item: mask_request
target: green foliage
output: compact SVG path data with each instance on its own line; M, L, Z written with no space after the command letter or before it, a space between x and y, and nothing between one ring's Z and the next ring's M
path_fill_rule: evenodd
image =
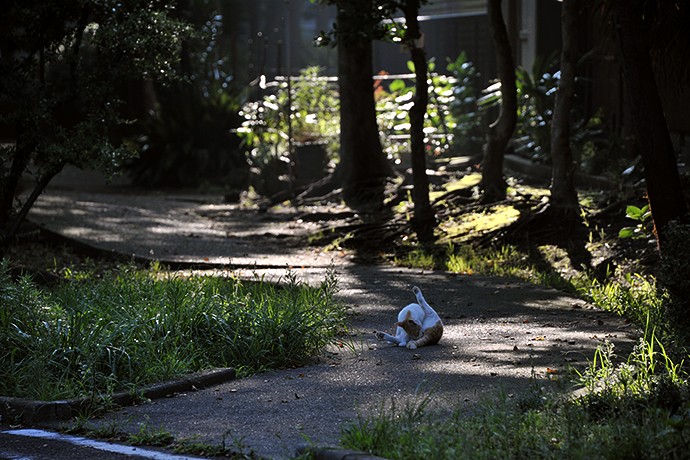
M531 72L519 66L516 72L516 83L518 95L518 124L514 141L515 152L543 161L548 157L550 151L551 123L557 87L560 77L560 72L554 72L555 57L548 59L536 58Z
M328 31L322 31L315 40L316 46L335 46L339 41L348 43L378 40L399 42L405 26L394 21L401 4L401 0L348 0L344 2L340 0L309 0L316 3L334 5L338 7L338 24ZM419 4L426 4L428 0L419 0Z
M538 161L546 161L550 148L550 129L556 90L560 73L551 71L555 64L555 57L548 60L541 58L535 59L531 72L521 67L516 68L516 84L518 103L517 125L513 140L513 144L516 153L521 154ZM498 106L501 101L501 86L500 81L490 86L482 91L483 95L478 101L479 106L484 110Z
M539 57L534 61L531 71L521 67L516 68L516 86L518 102L517 124L512 143L515 153L539 163L551 163L551 125L556 93L560 78L560 70L557 70L557 59L554 55L547 58ZM614 169L620 165L620 143L614 134L608 131L601 110L593 116L586 118L576 99L571 115L571 133L570 142L575 160L585 172L600 174L607 169ZM478 106L484 111L499 105L501 100L501 83L497 82L482 90L483 96L478 99Z
M112 127L127 122L121 118L122 99L117 91L126 82L143 78L169 81L173 78L181 44L189 30L185 23L170 18L172 7L159 0L99 1L84 0L69 2L50 0L37 3L13 0L3 3L3 13L0 17L0 51L3 57L0 62L0 128L9 132L16 142L3 148L0 154L0 226L4 226L12 210L13 199L19 178L23 172L29 171L36 176L38 191L67 163L82 167L96 167L112 171L129 152L126 148L116 147L112 141Z
M332 88L328 80L320 75L321 68L315 66L301 70L299 77L292 81L289 96L287 81L276 82L271 93L264 96L259 101L245 103L240 112L240 116L244 118L241 128L236 131L243 140L243 144L249 149L250 165L261 168L276 159L287 162L289 132L296 143L328 143L330 152L337 151L339 124L339 104L336 90ZM288 100L292 106L292 114L288 120Z
M127 164L127 169L136 184L144 186L193 186L222 184L225 188L240 190L246 188L248 181L248 165L243 152L239 147L240 139L232 132L242 122L238 114L241 96L232 73L228 47L222 46L226 22L231 22L214 8L221 6L195 0L177 14L186 17L194 25L195 33L184 41L181 51L181 73L185 80L154 87L157 105L136 127L137 135L135 143L140 156Z
M483 142L483 114L477 110L476 84L478 77L476 69L464 52L454 61L449 61L447 66L450 76L437 73L434 60L428 61L429 77L429 100L424 125L425 140L429 154L438 157L449 153L456 154L470 155L479 153ZM380 131L386 134L383 141L385 151L388 157L400 162L409 152L409 124L408 113L414 102L414 82L400 79L390 81L387 92L383 84L377 84L375 92L376 108ZM414 69L412 61L408 61L408 67L412 73Z
M631 319L637 324L643 325L649 322L655 326L664 327L663 314L664 303L667 299L665 293L659 289L654 278L648 278L634 274L626 274L621 281L603 282L585 277L577 280L578 293L598 307L613 312Z
M434 60L428 63L430 75L429 100L424 128L429 153L438 156L460 149L464 153L476 153L482 144L482 114L477 110L475 84L478 77L476 69L463 52L456 60L448 64L448 69L454 75L448 76L436 73ZM328 142L331 157L338 151L339 116L337 92L326 78L321 76L319 67L311 67L302 70L292 84L292 133L295 143ZM245 119L237 131L249 151L249 159L252 166L263 168L276 159L287 163L288 122L287 117L287 82L281 81L269 87L271 92L258 101L245 103L239 114ZM387 156L400 163L409 150L409 130L408 111L413 106L414 82L401 79L396 79L389 82L382 80L375 82L376 109L380 132L385 133L382 140ZM408 62L408 67L414 70L412 62Z
M46 400L103 395L137 385L156 382L183 374L213 367L234 367L242 373L258 372L264 369L300 364L323 348L335 335L343 330L344 310L332 299L337 285L333 274L329 274L321 286L312 288L302 284L289 274L283 287L260 281L255 282L195 276L188 278L156 272L146 272L124 267L96 278L68 281L52 291L41 290L26 277L14 282L9 277L7 261L0 270L0 394Z
M453 137L453 150L462 155L480 155L485 136L484 122L485 112L479 110L478 101L478 95L479 73L464 51L453 61L448 61L447 69L455 79L453 86L453 98L449 105L450 111L454 118Z
M636 239L643 238L650 239L654 238L653 231L653 225L651 212L648 204L641 207L642 208L632 205L628 205L626 208L626 217L639 223L634 227L625 227L620 230L618 236L621 238L631 238Z
M400 408L393 404L383 407L377 415L361 418L343 429L341 442L345 447L364 450L385 458L396 459L430 458L483 459L501 458L528 459L598 458L615 459L643 458L648 459L678 459L686 457L685 439L690 433L689 417L687 405L675 411L662 410L644 395L639 398L625 397L608 399L612 406L602 407L605 396L601 395L573 400L556 396L535 387L532 393L513 398L502 392L487 398L468 415L466 408L458 407L449 412L431 409L426 399Z

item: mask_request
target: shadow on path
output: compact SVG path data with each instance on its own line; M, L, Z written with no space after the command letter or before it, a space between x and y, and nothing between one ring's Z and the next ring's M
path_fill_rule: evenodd
M485 393L501 389L517 394L535 385L557 385L569 366L582 367L602 342L611 340L618 349L629 349L638 332L619 318L592 308L582 301L552 290L508 279L468 276L351 263L348 254L324 252L287 245L289 236L307 230L285 227L286 221L211 203L207 197L175 197L158 195L51 190L39 199L29 219L64 236L101 249L156 259L249 267L238 272L279 278L288 265L306 282L320 282L328 266L335 267L342 288L337 297L351 309L351 337L337 344L308 366L269 372L138 406L126 408L93 421L93 425L114 426L137 433L142 425L165 429L177 437L215 444L239 440L260 455L272 458L289 458L306 438L319 445L337 445L342 424L355 419L359 413L375 412L392 399L408 399L430 394L435 404L456 404L471 409ZM419 286L432 306L439 312L446 326L441 344L412 351L375 341L372 331L390 329L400 308L415 300L410 288ZM267 238L244 238L259 233Z

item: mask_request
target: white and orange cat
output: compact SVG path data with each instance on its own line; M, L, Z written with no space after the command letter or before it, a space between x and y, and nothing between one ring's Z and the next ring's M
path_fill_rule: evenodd
M419 347L438 343L442 336L443 332L443 325L439 316L436 312L426 301L421 291L416 285L412 290L416 297L418 303L412 303L403 308L398 315L398 322L394 324L397 327L395 336L382 332L374 331L377 338L402 347L406 347L410 349L415 349Z

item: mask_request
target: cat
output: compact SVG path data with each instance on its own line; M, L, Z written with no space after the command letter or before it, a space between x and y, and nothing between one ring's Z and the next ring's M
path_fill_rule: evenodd
M439 342L443 333L443 324L439 316L436 312L426 301L419 287L415 286L412 290L416 297L418 303L412 303L403 308L398 315L398 322L394 324L397 328L395 337L383 332L374 331L377 338L402 347L406 347L409 349L415 349L422 346L435 344Z

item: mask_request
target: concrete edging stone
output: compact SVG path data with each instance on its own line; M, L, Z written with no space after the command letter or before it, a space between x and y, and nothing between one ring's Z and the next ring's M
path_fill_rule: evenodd
M133 392L124 391L115 393L106 397L96 398L84 398L68 400L42 401L20 398L0 396L0 422L29 424L70 419L99 402L105 402L120 407L132 405L144 399L155 399L182 392L205 388L235 379L236 375L235 368L220 368L195 373L175 380L147 385Z

